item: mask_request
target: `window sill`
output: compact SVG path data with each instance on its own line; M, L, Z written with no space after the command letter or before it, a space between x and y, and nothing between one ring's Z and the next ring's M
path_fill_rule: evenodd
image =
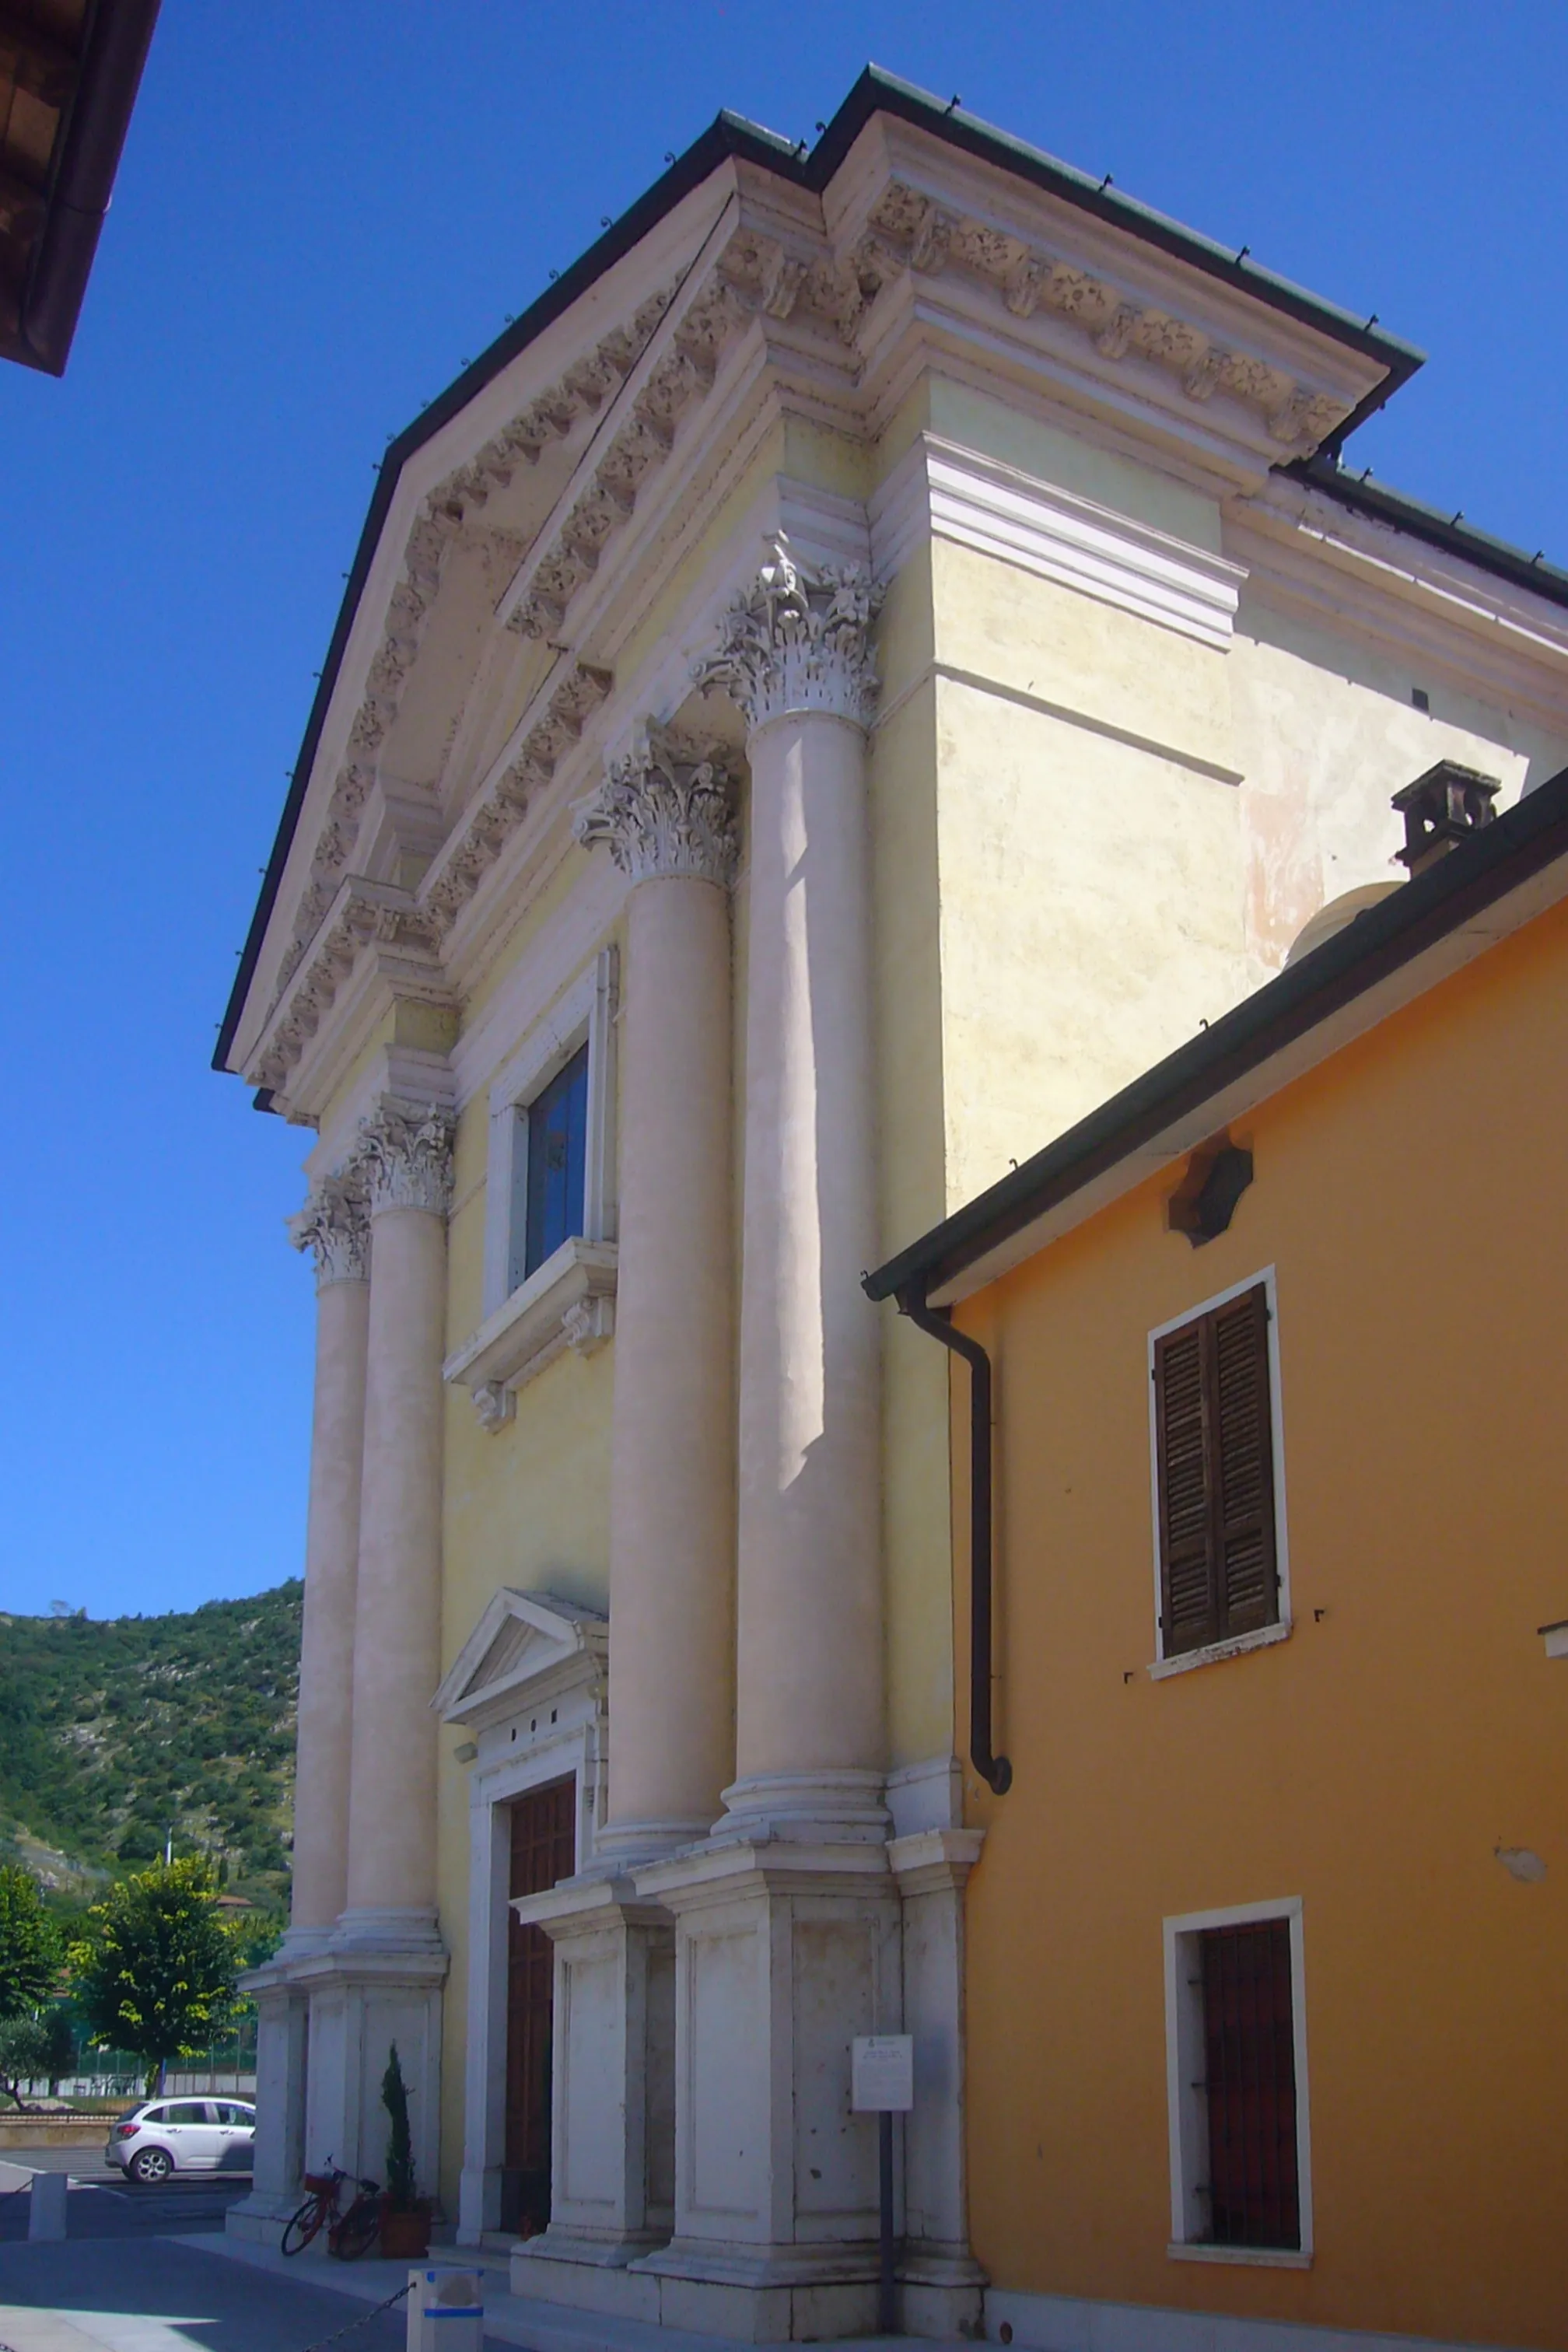
M1170 2260L1258 2267L1305 2270L1312 2267L1313 2257L1310 2251L1222 2245L1196 2242L1170 2242L1165 2251Z
M482 1425L493 1433L513 1418L516 1392L569 1347L583 1355L592 1354L613 1335L617 1254L614 1244L571 1238L537 1269L442 1367L445 1381L468 1389Z
M1145 1670L1152 1680L1161 1680L1199 1667L1228 1660L1281 1642L1290 1636L1293 1621L1285 1619L1249 1633L1152 1663Z

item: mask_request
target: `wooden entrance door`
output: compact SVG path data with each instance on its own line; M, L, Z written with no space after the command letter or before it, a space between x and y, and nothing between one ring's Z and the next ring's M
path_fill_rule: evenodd
M509 1914L505 2154L502 2181L501 2226L526 2237L546 2228L550 2210L552 1947L544 1931ZM546 1890L575 1870L575 1780L569 1778L531 1790L511 1802L509 1895L514 1897Z

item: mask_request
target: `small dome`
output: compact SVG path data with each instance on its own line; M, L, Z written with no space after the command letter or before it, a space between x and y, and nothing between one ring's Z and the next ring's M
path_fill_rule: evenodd
M1353 921L1356 918L1403 887L1402 881L1386 881L1361 887L1344 893L1325 904L1312 916L1295 939L1285 958L1286 966L1293 965Z

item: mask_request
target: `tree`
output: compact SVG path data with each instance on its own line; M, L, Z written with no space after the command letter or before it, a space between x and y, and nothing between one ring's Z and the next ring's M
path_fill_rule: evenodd
M216 1885L211 1866L199 1857L187 1857L132 1874L87 1913L88 1937L71 1948L77 2002L95 2039L135 2054L147 2063L149 2090L155 2088L167 2060L204 2048L225 2020L233 2000L237 1958L235 1940L215 1905Z
M15 2017L0 2023L0 2086L19 2107L23 2105L19 2084L25 2081L47 2081L51 2098L57 2095L59 2078L74 2070L76 2054L74 2035L68 2010L58 2005L29 2017Z
M391 2210L402 2212L414 2210L416 2205L416 2180L412 2153L408 2098L395 2042L390 2047L389 2062L383 2078L382 2101L390 2117L386 2168L387 2173L386 2203Z
M18 1865L0 1865L0 2021L26 2016L40 2006L53 1990L62 1958L57 1927L45 1910L40 1888L30 1873Z

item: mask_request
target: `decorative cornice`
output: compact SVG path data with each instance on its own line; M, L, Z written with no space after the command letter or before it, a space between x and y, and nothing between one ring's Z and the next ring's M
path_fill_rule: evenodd
M453 1114L435 1102L416 1109L385 1101L362 1124L351 1163L364 1183L371 1218L392 1208L414 1208L446 1216L451 1202Z
M926 538L940 536L1223 651L1231 642L1246 566L984 454L924 432L869 501L872 552L878 576L891 579Z
M612 672L585 663L574 663L549 691L538 717L526 727L506 764L472 803L422 883L420 903L437 937L444 937L541 790L580 738L586 720L608 695L614 683Z
M309 955L279 996L250 1074L253 1084L280 1092L365 946L371 942L407 958L414 992L444 997L436 955L437 934L430 919L400 888L353 877L341 887L331 918L310 942Z
M705 751L683 743L668 730L650 722L637 751L611 765L596 792L577 805L573 829L584 845L605 841L616 865L636 883L651 877L690 877L729 887L738 858L734 781L717 749Z
M879 691L869 632L884 592L859 565L815 565L795 558L783 532L767 541L771 557L751 587L735 599L720 622L718 648L692 664L692 677L701 690L721 688L742 708L752 730L785 714L821 711L868 728Z
M635 367L672 299L673 289L660 291L643 303L628 322L606 335L423 500L405 543L402 574L390 600L383 642L371 664L363 697L350 728L348 753L336 777L280 973L279 991L288 983L329 908L353 846L359 815L375 777L374 761L394 723L439 586L446 547L463 532L482 537L492 559L515 572L528 551L518 536L475 525L471 519L492 493L507 486L519 461L536 464L542 449L609 399Z
M1136 303L1110 282L993 224L949 212L910 184L895 179L886 189L870 215L870 234L857 250L859 277L885 280L889 257L922 276L934 278L949 268L963 268L991 284L1007 310L1023 320L1040 310L1058 313L1079 328L1106 360L1142 358L1175 374L1187 398L1200 404L1223 392L1262 414L1268 436L1284 450L1302 456L1316 448L1351 413L1352 404L1332 393L1302 382L1255 354L1227 349L1201 328L1160 308Z
M370 1238L368 1206L364 1191L353 1173L323 1178L313 1186L303 1209L287 1222L290 1243L296 1249L313 1253L318 1290L342 1281L363 1281L368 1278Z
M632 399L629 413L609 440L587 483L526 568L506 625L528 639L549 638L561 629L573 597L597 568L609 538L630 518L645 478L668 457L682 413L711 388L724 348L763 304L772 283L755 273L757 239L743 235L731 240L670 331L668 344Z

